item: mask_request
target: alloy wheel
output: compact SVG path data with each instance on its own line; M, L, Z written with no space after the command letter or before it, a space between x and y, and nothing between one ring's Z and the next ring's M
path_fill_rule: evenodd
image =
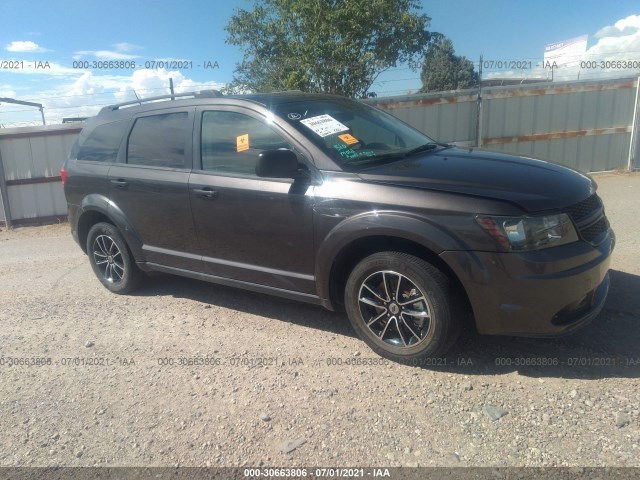
M432 327L432 310L429 298L410 278L397 272L389 270L375 272L367 277L362 283L359 290L358 299L359 309L365 324L370 331L380 340L395 347L405 348L414 347L426 339Z
M105 280L111 283L117 283L122 281L125 269L122 254L115 241L107 235L98 235L95 239L93 245L93 259L100 272Z

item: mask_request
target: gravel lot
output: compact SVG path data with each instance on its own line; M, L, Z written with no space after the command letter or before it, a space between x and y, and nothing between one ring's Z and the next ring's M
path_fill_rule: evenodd
M618 174L596 176L618 241L612 265L612 288L604 311L594 323L580 333L561 339L541 340L486 337L467 332L441 364L418 369L383 361L354 336L345 316L304 304L180 278L156 275L134 296L111 295L95 278L85 257L70 236L68 224L0 230L0 466L611 466L640 466L640 221L640 175ZM191 358L209 365L188 365Z

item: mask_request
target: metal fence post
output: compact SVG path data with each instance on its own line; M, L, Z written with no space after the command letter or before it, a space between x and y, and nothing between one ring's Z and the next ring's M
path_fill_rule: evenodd
M634 165L638 159L636 154L638 149L638 131L640 126L638 120L639 113L640 108L638 104L639 100L640 86L640 75L636 80L636 92L631 128L631 136L629 146L629 153L627 170L631 172L634 168Z
M10 208L4 169L2 156L0 151L0 197L2 205L5 222L7 229L12 229L12 224L11 213Z
M479 71L478 82L477 105L476 133L476 146L481 149L482 145L482 81L483 59L483 54L480 55Z

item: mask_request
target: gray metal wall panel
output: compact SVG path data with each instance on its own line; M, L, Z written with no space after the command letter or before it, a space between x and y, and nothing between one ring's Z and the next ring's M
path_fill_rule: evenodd
M568 166L569 166L573 163L572 159L568 158L565 153L565 147L566 139L553 139L546 142L547 151L544 158L550 161Z
M31 142L31 150L33 157L34 170L39 177L57 176L64 161L68 154L70 147L68 139L71 135L57 136L49 136L32 137Z
M57 182L48 184L51 190L52 204L55 212L50 215L62 216L67 214L68 210L66 199L64 194L64 190L61 182Z
M387 110L394 116L439 141L448 142L466 142L475 140L476 132L476 102L464 102L430 105L399 106Z
M587 127L587 122L591 122L594 120L586 118L589 116L585 112L585 99L588 93L584 92L578 92L567 96L567 107L568 113L566 122L564 126L564 130L569 131L576 130L580 130L593 127L593 125Z
M579 124L579 128L583 130L596 127L598 120L598 116L600 113L600 102L598 101L598 97L589 96L588 98L585 92L584 95L585 98L582 104L580 115L578 116Z
M594 136L590 136L583 139L581 147L581 158L577 159L578 164L581 168L580 169L587 172L594 171L594 151L599 140Z
M614 125L630 125L629 120L632 119L633 115L635 95L635 89L629 89L627 90L620 90L616 91L617 94L615 100L612 105L613 113L613 121Z
M475 91L447 92L396 97L392 97L364 100L364 103L373 104L383 109L433 138L445 142L459 142L466 143L475 141L477 114L476 108Z
M58 176L60 169L70 150L73 143L77 137L77 134L63 133L64 134L13 138L0 138L0 153L2 157L5 171L6 180L12 180Z
M495 151L512 152L544 159L587 172L625 168L628 163L630 132L592 132L584 137L544 138L549 134L569 132L591 131L598 129L630 128L637 84L635 79L615 79L600 81L567 82L505 87L483 88L483 139L494 140L531 135L542 136L531 140L522 139L515 143L490 142L483 147ZM381 103L393 114L438 140L448 142L474 142L476 138L476 103L468 100L473 91L466 91L455 94L445 93L371 100L367 103Z
M34 185L21 185L21 186L8 187L8 195L11 208L11 212L12 220L27 218L34 218L38 216L37 208L37 204L34 192Z
M452 136L443 141L448 142L463 141L465 142L474 141L476 136L477 105L476 102L462 102L454 104L455 108L455 115L456 129Z
M628 162L629 149L631 140L631 132L627 133L617 134L610 136L610 146L604 157L599 160L605 168L600 168L597 170L605 170L610 169L611 166L616 169L626 169Z
M488 146L488 150L505 153L514 153L520 155L543 159L584 172L593 172L625 168L628 157L628 150L631 133L625 133L574 138L543 140Z
M8 194L11 207L12 220L16 220L52 216L59 216L66 215L67 211L67 207L61 183L57 182L48 183L17 185L10 186L8 189Z
M547 120L547 124L545 128L552 132L569 130L569 122L571 117L569 109L569 103L571 94L562 94L558 95L552 95L549 113Z
M67 126L38 129L22 129L0 130L0 151L7 181L34 179L59 176L62 164L78 135L78 131L71 131ZM8 185L7 190L13 220L55 216L64 216L67 212L67 207L60 181L44 183Z
M7 139L0 139L0 151L3 161L6 180L12 180L26 178L32 178L33 167L32 165L29 138L9 138Z
M434 126L433 122L429 123L430 118L435 118L435 115L427 116L427 110L423 108L408 108L399 108L392 111L391 113L412 126L424 132L429 132Z

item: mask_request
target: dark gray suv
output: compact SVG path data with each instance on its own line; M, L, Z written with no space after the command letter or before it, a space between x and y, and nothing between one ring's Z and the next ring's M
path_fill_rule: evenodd
M440 144L378 109L342 97L290 93L222 97L218 92L204 92L173 100L157 98L107 107L87 122L62 170L72 233L88 257L98 279L113 293L128 293L138 286L146 271L160 271L319 304L331 310L344 308L359 336L380 355L406 363L444 354L456 339L463 317L471 315L480 334L553 335L570 332L594 318L603 306L609 285L608 267L615 240L593 180L574 171L548 162Z

